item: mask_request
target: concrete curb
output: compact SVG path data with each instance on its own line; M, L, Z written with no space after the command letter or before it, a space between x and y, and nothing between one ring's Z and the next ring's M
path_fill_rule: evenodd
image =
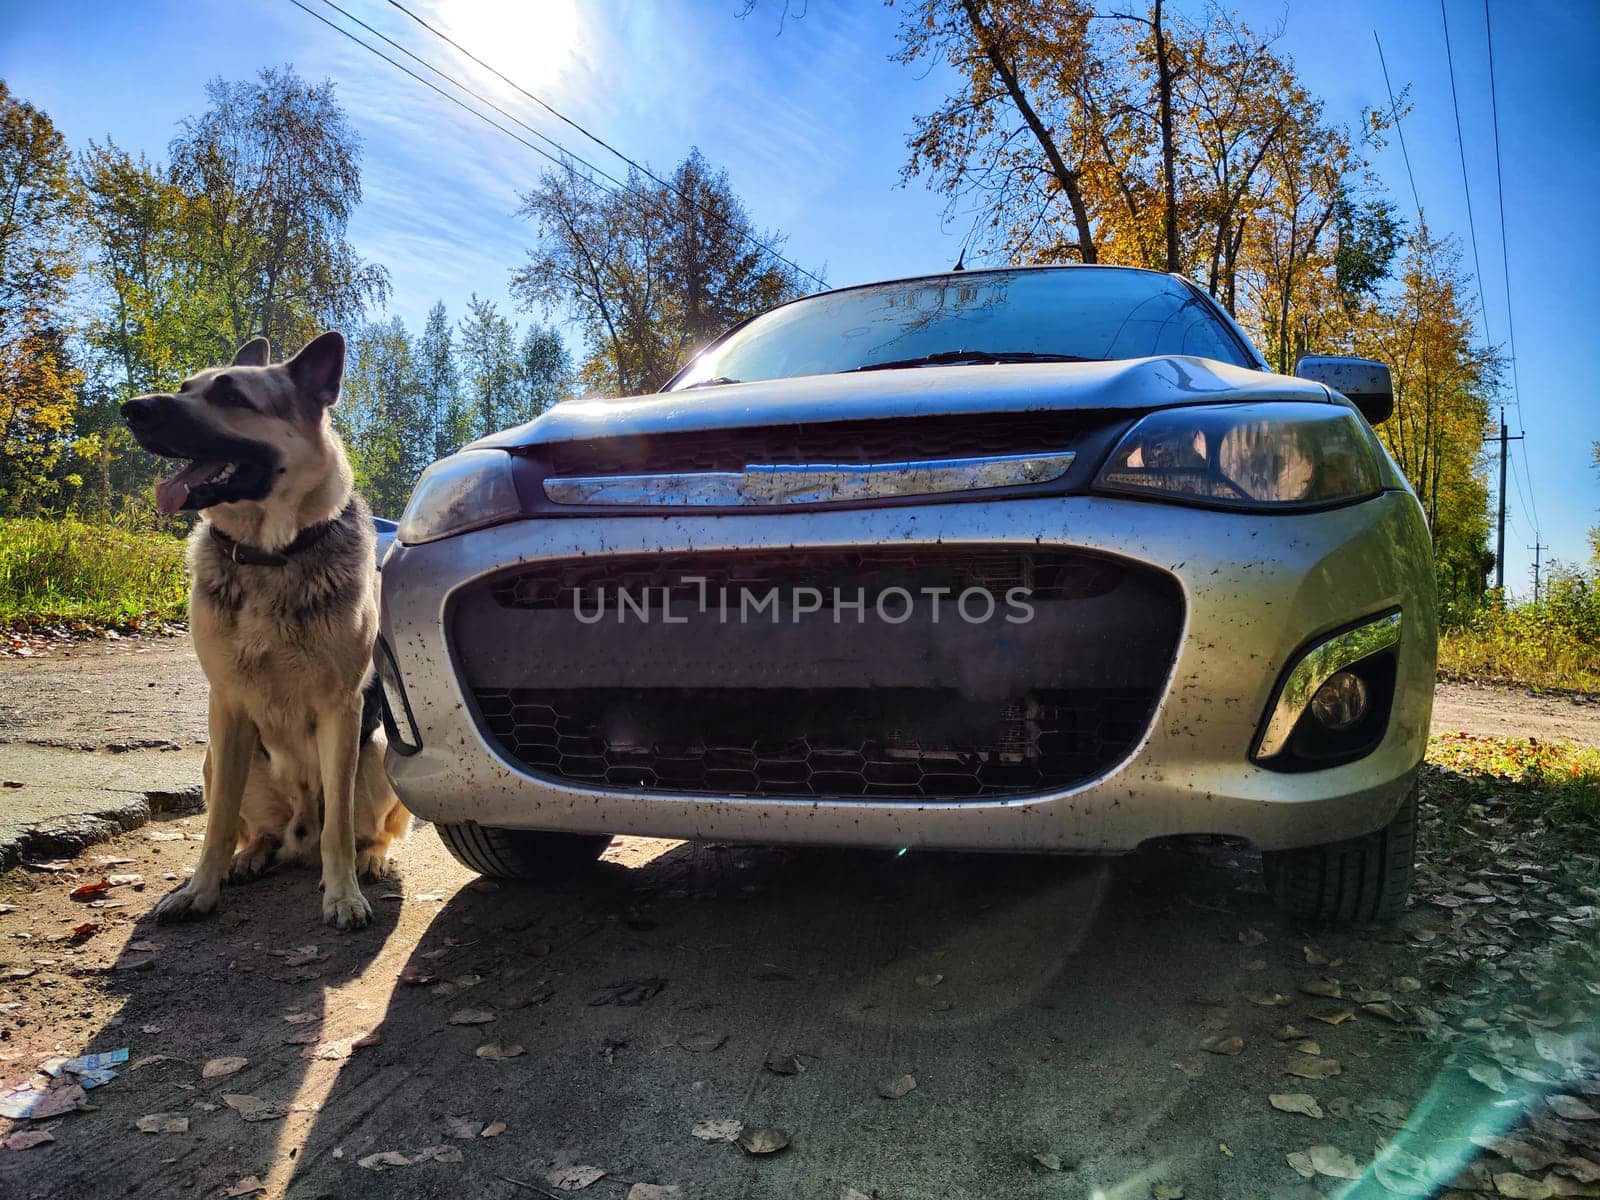
M191 814L203 810L203 788L197 784L186 791L162 790L148 792L143 797L121 798L101 793L85 799L83 811L0 834L0 874L9 871L28 859L72 857L90 847L145 825L159 814Z

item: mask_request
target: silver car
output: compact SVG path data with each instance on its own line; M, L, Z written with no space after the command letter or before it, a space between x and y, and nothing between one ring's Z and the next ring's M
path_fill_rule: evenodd
M1134 269L1081 266L962 272L841 289L782 305L724 334L654 396L571 402L432 465L419 483L385 564L380 654L394 786L464 864L493 876L538 876L598 855L610 834L879 847L1116 854L1156 843L1219 837L1260 848L1274 897L1301 918L1371 921L1403 908L1412 874L1417 778L1430 721L1436 638L1433 562L1421 507L1371 428L1393 405L1387 368L1361 359L1304 358L1296 378L1274 374L1225 311L1184 278Z

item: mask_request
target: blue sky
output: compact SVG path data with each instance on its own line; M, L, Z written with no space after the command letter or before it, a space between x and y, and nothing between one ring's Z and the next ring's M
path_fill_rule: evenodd
M789 256L840 284L945 267L953 261L967 223L945 223L943 200L897 178L912 117L942 96L947 79L890 63L898 14L867 0L810 0L802 20L778 21L782 0L766 0L742 21L740 0L419 0L413 6L501 70L636 158L668 169L694 144L731 179L759 224L786 233ZM548 164L281 0L105 4L89 0L0 0L0 71L16 93L48 111L74 146L110 136L127 148L161 154L183 116L203 108L203 82L290 61L306 77L332 77L365 143L365 200L350 230L359 252L388 266L396 289L391 308L415 328L436 298L459 316L473 291L509 306L506 284L532 233L515 215L518 194ZM1592 264L1599 206L1600 4L1589 0L1492 1L1507 244L1521 402L1508 419L1529 438L1514 449L1506 582L1525 594L1536 522L1551 556L1582 562L1600 494L1588 455L1600 432L1600 402L1587 378L1600 285ZM1431 228L1459 235L1471 269L1471 251L1439 5L1421 0L1235 0L1254 27L1285 26L1281 42L1334 119L1355 123L1362 107L1386 102L1373 31L1379 33L1395 89L1410 85L1413 110L1403 126L1419 197ZM1478 0L1447 0L1490 338L1508 342L1483 9ZM347 9L610 171L621 166L378 0L338 0ZM1391 195L1408 212L1414 205L1397 141L1376 162Z

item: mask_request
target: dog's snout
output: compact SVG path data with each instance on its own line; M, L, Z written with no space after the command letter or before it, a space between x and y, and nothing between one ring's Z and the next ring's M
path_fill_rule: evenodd
M123 420L132 427L148 422L155 414L155 397L147 396L142 396L128 400L121 406L120 411Z

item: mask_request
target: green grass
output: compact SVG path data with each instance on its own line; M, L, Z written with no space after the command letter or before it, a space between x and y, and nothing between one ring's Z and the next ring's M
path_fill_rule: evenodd
M1600 582L1593 571L1554 566L1539 601L1507 604L1492 601L1443 632L1439 649L1439 668L1443 676L1502 682L1545 689L1600 692Z
M1430 738L1422 792L1443 817L1438 835L1448 843L1474 846L1498 827L1508 828L1549 846L1593 850L1600 830L1600 749L1559 742L1452 734Z
M127 627L184 618L188 607L182 540L168 533L136 531L119 525L93 524L66 519L0 519L0 628L64 622L79 622Z

